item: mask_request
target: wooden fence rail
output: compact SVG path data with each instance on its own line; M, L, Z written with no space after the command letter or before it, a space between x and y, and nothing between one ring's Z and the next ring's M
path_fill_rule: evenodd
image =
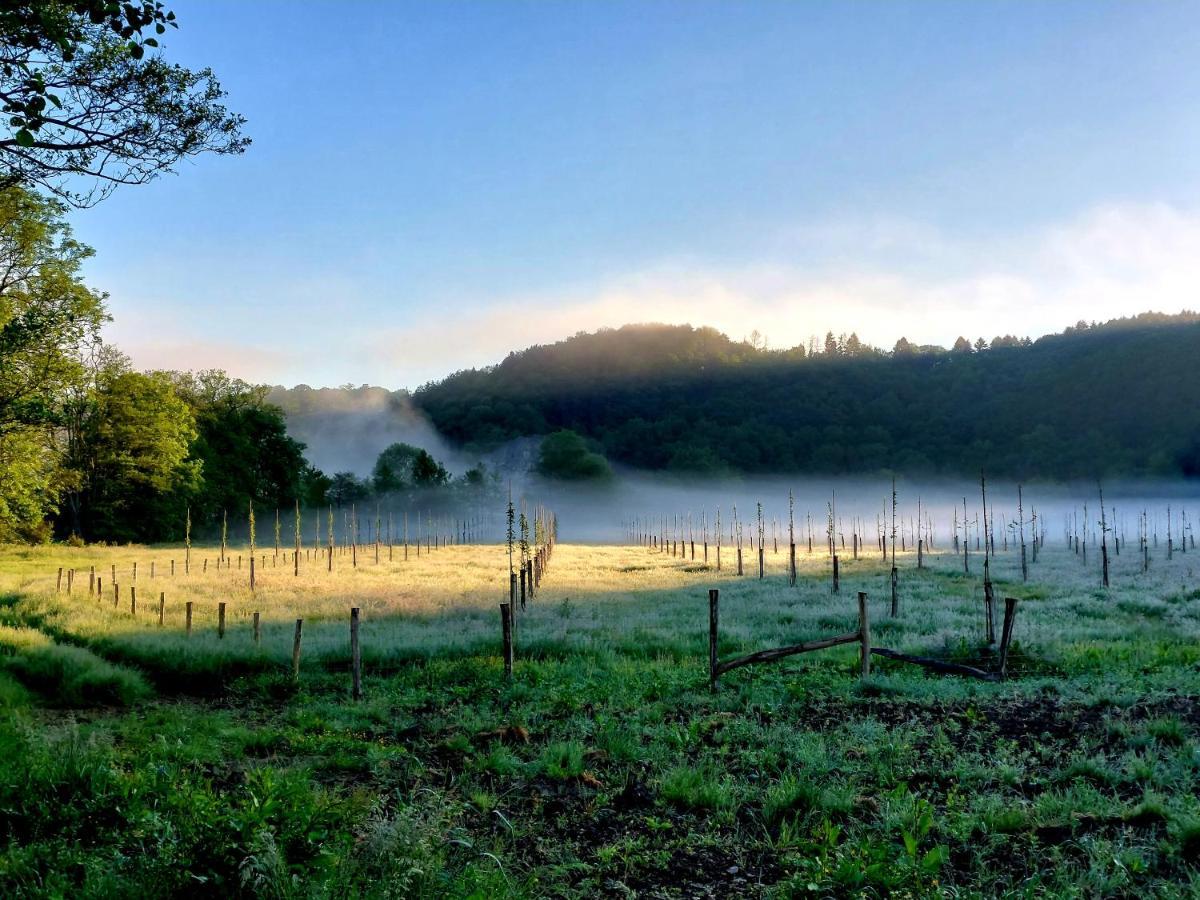
M859 626L856 630L831 637L812 640L798 644L758 651L721 662L718 657L719 609L719 591L713 588L709 592L709 674L710 688L715 691L719 686L720 676L728 672L748 665L775 661L795 655L852 643L861 643L860 663L863 677L870 675L870 634L867 595L863 592L858 593L859 615Z
M990 670L934 658L902 653L886 648L872 646L867 598L866 592L858 592L859 624L856 630L825 638L820 638L797 644L758 651L723 661L719 660L718 649L719 625L719 591L712 588L709 592L709 682L711 691L718 689L721 675L745 666L776 661L795 655L852 643L860 643L860 666L862 678L871 675L870 658L872 654L896 661L915 664L934 672L971 677L994 682L1003 681L1007 676L1007 666L1017 603L1015 598L1006 598L1001 640L995 670Z

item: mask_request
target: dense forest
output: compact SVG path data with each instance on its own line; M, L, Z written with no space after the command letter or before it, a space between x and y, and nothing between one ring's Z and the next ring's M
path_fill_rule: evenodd
M1193 396L1191 368L1200 353L1200 316L1186 312L1172 316L1149 313L1101 324L1083 323L1035 341L1006 336L972 342L961 337L950 350L898 341L888 353L865 345L853 334L784 350L769 350L761 340L735 341L712 329L641 324L592 333L514 353L494 367L460 372L419 389L413 398L445 436L468 445L484 446L518 436L570 429L612 460L645 469L702 472L879 472L963 474L980 471L1022 478L1070 478L1106 475L1200 475L1200 405Z

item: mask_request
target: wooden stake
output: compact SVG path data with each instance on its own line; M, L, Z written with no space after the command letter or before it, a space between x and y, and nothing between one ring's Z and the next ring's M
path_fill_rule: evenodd
M513 666L512 625L511 608L510 604L504 603L500 605L502 628L502 647L505 679L511 679Z
M359 634L360 610L357 606L351 609L350 624L350 636L352 679L352 695L354 700L359 700L363 697L361 678L361 658Z
M226 602L223 601L218 604L218 638L223 639L225 635L226 619Z
M870 660L871 646L867 596L866 592L858 592L859 620L859 627L861 645L860 652L861 676L866 679L871 673L871 664Z
M716 691L719 686L718 661L719 596L719 589L709 589L709 682L711 691Z
M302 637L303 618L297 618L295 627L292 656L292 674L294 680L299 680Z
M999 675L1002 680L1007 677L1007 662L1011 641L1017 603L1017 598L1007 597L1005 601L1005 609L999 653Z

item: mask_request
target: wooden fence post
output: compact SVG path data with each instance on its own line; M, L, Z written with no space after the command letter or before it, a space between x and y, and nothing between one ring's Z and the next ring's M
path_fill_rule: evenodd
M193 601L187 601L185 605L185 632L186 636L190 637L192 633L193 607Z
M165 592L160 592L158 615L158 624L161 628L165 623Z
M719 681L717 668L718 664L718 630L719 608L719 589L709 589L709 672L710 690L715 691L719 685Z
M871 644L867 596L866 592L858 592L859 619L860 631L860 651L861 675L865 678L871 674L871 664L870 660Z
M261 644L261 627L260 612L256 610L253 614L253 640L255 645L257 646Z
M136 586L131 585L130 592L130 601L131 605L130 607L131 615L136 616Z
M223 601L218 604L218 638L223 639L225 635L226 617L226 602Z
M294 680L299 680L302 637L303 618L297 618L295 627L292 656L292 675Z
M359 634L360 610L357 606L350 610L350 637L352 680L352 696L354 700L359 700L363 697L361 678L361 658Z
M500 604L502 628L502 646L505 677L510 680L512 676L513 660L511 604Z
M1005 601L1005 609L999 653L999 675L1002 680L1007 676L1007 663L1013 628L1017 603L1017 598L1007 597Z
M63 574L63 567L60 566L58 569L57 581L56 586L56 593L61 593Z

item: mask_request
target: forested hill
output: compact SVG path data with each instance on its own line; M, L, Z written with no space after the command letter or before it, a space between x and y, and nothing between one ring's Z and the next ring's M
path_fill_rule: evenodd
M953 350L915 346L902 339L887 353L861 344L856 337L827 337L823 346L776 351L690 326L637 325L578 336L512 354L496 367L461 372L418 389L413 398L446 437L467 444L486 445L518 436L571 429L587 437L612 460L642 468L687 471L976 473L982 468L997 476L1063 478L1109 475L1200 475L1200 315L1184 313L1174 316L1151 314L1074 328L1033 341L1008 337L970 343L960 338Z

